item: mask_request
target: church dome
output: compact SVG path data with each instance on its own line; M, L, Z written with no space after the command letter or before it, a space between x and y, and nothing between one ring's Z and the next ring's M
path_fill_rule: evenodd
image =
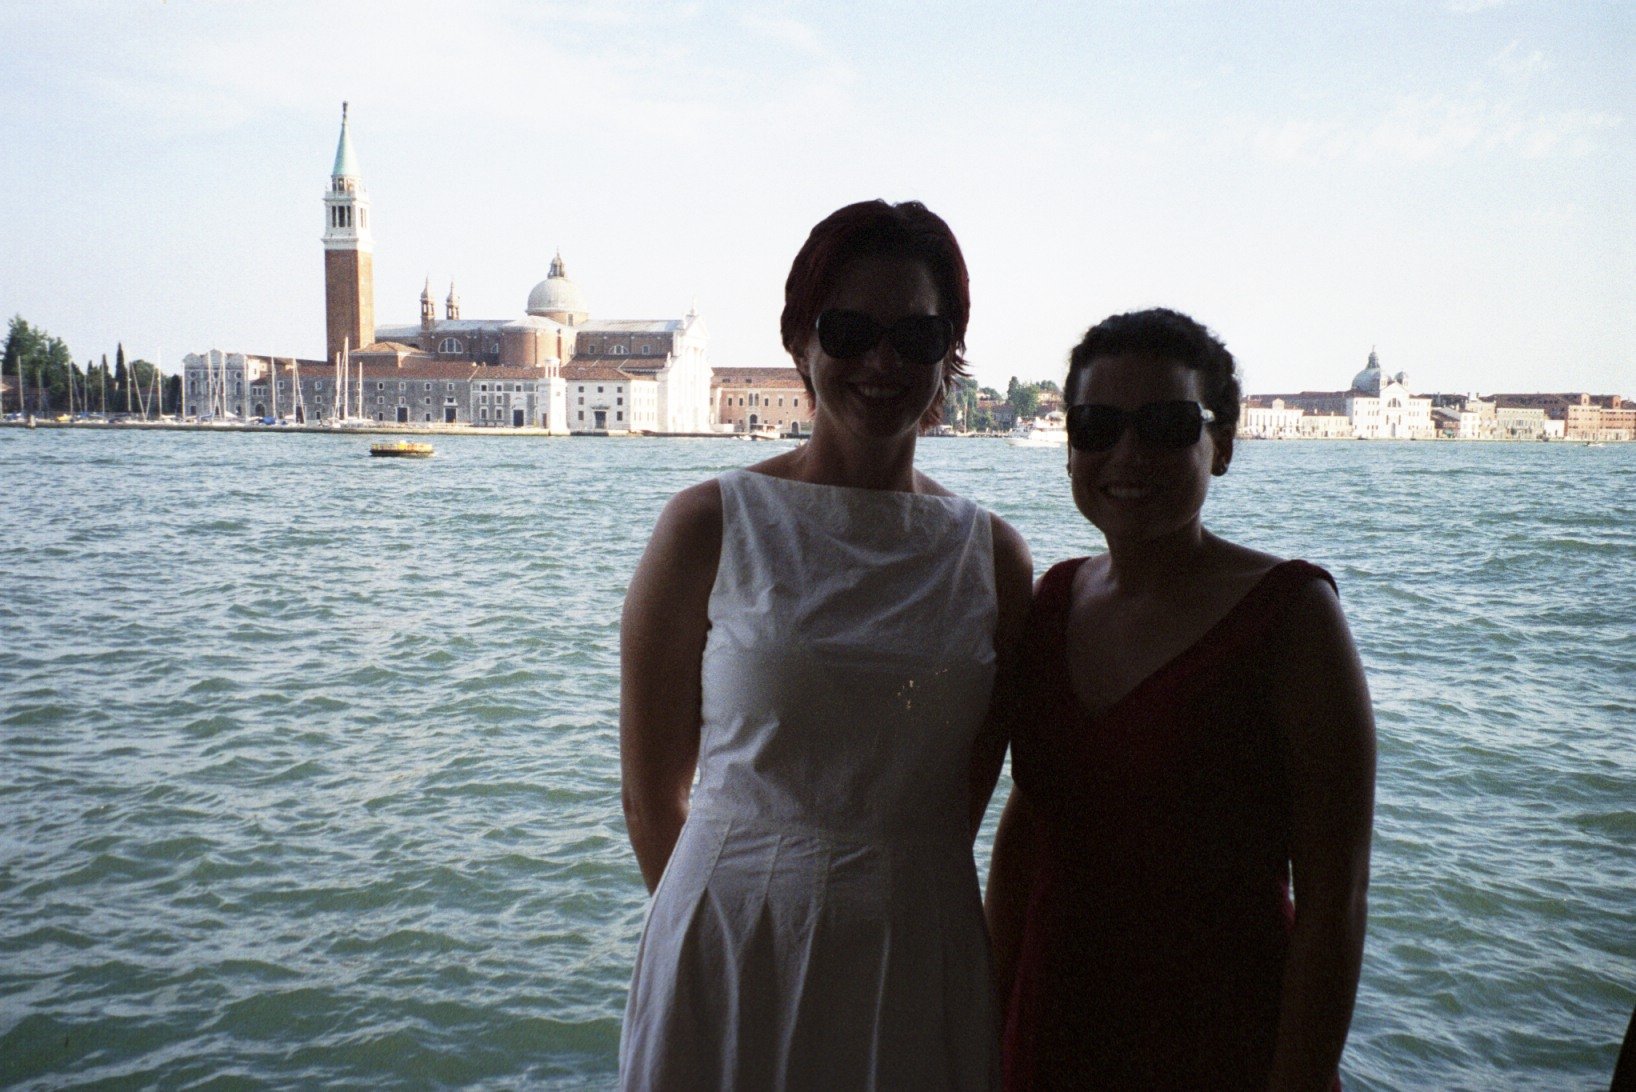
M1376 352L1372 350L1369 356L1367 366L1357 374L1352 381L1351 387L1352 391L1379 396L1382 384L1382 373Z
M534 286L529 295L526 310L529 315L549 318L568 325L576 325L585 321L588 315L581 290L566 274L565 266L559 253L552 261L547 279Z

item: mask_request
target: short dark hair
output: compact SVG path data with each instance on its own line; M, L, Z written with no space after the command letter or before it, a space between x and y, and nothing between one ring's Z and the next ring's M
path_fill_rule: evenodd
M1202 400L1215 416L1209 428L1230 439L1235 433L1240 413L1241 389L1234 357L1221 340L1205 326L1185 314L1164 307L1112 315L1091 327L1071 353L1064 389L1066 398L1073 399L1075 387L1096 357L1124 354L1138 354L1179 363L1201 373Z
M780 321L782 345L799 364L820 312L833 293L847 264L866 257L904 258L923 262L930 272L939 296L939 313L950 320L954 331L949 356L944 362L943 399L928 409L923 425L941 423L944 403L967 372L964 338L970 315L969 275L959 244L946 222L917 200L894 204L878 199L851 204L835 211L814 226L792 264L785 286L785 302ZM811 382L803 375L809 394L814 394Z

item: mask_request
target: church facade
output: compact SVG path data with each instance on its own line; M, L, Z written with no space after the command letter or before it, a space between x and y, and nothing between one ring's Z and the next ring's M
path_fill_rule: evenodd
M554 433L603 432L702 433L712 430L708 331L695 308L681 318L652 320L592 319L579 286L569 278L560 252L549 265L546 278L532 287L522 315L496 319L464 319L455 287L451 285L439 318L428 279L421 297L417 324L376 326L373 287L374 234L345 104L330 185L323 197L326 218L323 239L326 315L326 360L299 360L213 350L184 358L184 415L198 419L277 418L308 424L342 420L356 423L443 424L534 428Z
M1382 370L1377 353L1371 349L1366 366L1354 377L1350 388L1343 391L1304 391L1299 393L1255 396L1241 403L1239 434L1255 438L1293 438L1430 439L1437 435L1432 398L1411 394L1405 372L1389 375Z

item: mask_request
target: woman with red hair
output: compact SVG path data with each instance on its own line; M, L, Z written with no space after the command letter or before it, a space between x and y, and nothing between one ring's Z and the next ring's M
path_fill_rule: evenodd
M844 207L813 228L787 279L781 337L815 402L811 438L797 449L682 491L667 504L628 591L622 627L621 761L628 834L653 897L637 958L621 1041L621 1083L628 1088L990 1088L998 1081L998 1046L972 840L998 774L1005 734L984 723L998 663L1008 658L1027 608L1031 571L1026 545L1007 524L914 468L917 433L938 419L962 361L969 302L965 264L947 224L916 202Z

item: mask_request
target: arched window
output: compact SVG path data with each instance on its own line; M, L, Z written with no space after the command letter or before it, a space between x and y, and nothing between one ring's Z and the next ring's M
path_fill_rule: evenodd
M621 345L615 345L610 348L611 355L627 355L627 350L625 346Z
M452 354L464 352L464 344L457 339L452 337L447 337L440 342L438 351L441 353Z

